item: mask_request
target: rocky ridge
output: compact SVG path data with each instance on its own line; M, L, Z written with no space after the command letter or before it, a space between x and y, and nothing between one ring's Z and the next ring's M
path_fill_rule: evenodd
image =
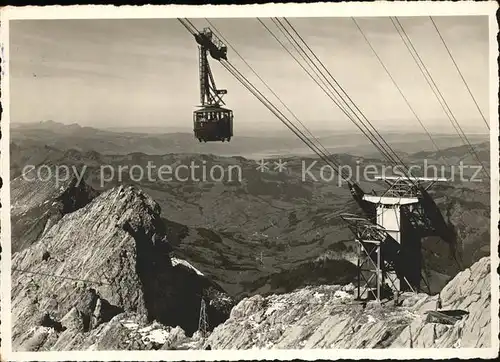
M59 336L57 344L51 348L71 345L75 346L74 329L79 328L78 348L87 350L138 349L251 349L255 348L274 349L334 348L489 348L491 341L490 278L490 260L486 257L456 276L441 292L442 308L437 308L438 303L437 296L409 293L402 295L399 306L386 301L382 305L372 302L364 304L354 301L354 289L353 285L341 286L332 285L303 288L292 293L263 297L259 295L244 299L232 309L229 319L214 329L208 338L204 338L197 332L190 336L180 327L169 327L157 322L148 323L136 313L119 313L106 323L102 323L87 333L82 333L78 323L70 322L78 319L74 310L61 321L62 326L70 329ZM57 326L39 328L38 333L46 333L49 337L57 335ZM437 309L442 315L459 316L456 320L431 318Z
M227 319L233 301L220 287L196 270L187 262L172 261L171 248L165 235L165 228L160 216L160 207L156 202L137 188L129 186L111 189L96 197L85 206L65 214L56 222L45 230L36 242L13 255L12 299L13 345L16 350L57 350L80 349L84 346L96 345L96 336L103 334L115 316L132 314L139 323L146 324L156 321L165 326L181 326L188 336L197 330L202 295L208 303L206 311L214 326ZM71 184L64 192L70 192L75 185Z
M232 309L230 318L215 329L206 342L213 349L286 348L370 348L406 347L419 348L441 347L448 348L457 347L470 348L489 347L491 343L490 276L490 257L484 257L469 268L458 274L442 291L440 295L442 305L437 309L439 296L429 296L425 294L404 293L400 301L401 305L394 306L392 301L379 304L372 302L364 305L354 300L354 286L324 286L301 289L289 294L274 295L264 298L259 295L244 299ZM460 320L450 323L454 315ZM437 318L433 318L436 310L440 312Z

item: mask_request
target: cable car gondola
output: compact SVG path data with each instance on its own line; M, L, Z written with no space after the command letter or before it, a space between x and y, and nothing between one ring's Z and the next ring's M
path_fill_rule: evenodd
M205 28L203 31L196 34L195 38L199 46L199 63L200 85L200 94L201 108L193 112L194 136L201 142L220 141L228 143L233 135L233 111L222 106L226 104L222 100L223 95L227 94L226 89L217 89L210 67L208 60L208 53L216 60L227 59L227 48L212 32L209 28Z
M200 142L215 141L230 141L233 134L233 114L232 110L226 108L214 106L207 106L193 112L194 130L195 136Z

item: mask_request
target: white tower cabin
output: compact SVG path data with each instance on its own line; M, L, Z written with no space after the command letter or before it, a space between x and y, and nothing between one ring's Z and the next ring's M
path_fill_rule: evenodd
M353 232L358 246L358 298L373 298L379 301L385 297L391 297L400 292L420 290L421 282L428 283L422 276L421 256L421 238L428 235L447 234L447 226L437 208L426 191L437 181L446 181L446 179L438 178L378 177L389 185L388 189L380 195L364 194L362 198L363 202L371 204L374 212L366 218L354 215L345 214L341 216ZM426 187L422 185L428 183Z

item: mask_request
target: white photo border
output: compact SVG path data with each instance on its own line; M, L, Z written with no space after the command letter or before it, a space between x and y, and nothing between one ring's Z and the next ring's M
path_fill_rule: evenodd
M497 3L493 1L482 2L468 1L457 2L449 1L440 2L430 1L406 2L353 2L338 3L223 5L180 5L102 6L98 5L5 7L1 11L1 47L2 65L1 94L2 112L0 149L1 175L4 184L1 190L1 238L2 242L1 277L1 357L9 361L104 361L130 360L143 361L172 360L255 360L259 359L280 360L301 359L305 360L328 359L410 359L429 358L436 359L459 358L493 358L498 356L499 344L498 336L499 332L499 279L496 271L499 264L498 251L499 191L499 164L498 67L498 46L497 42L498 24L496 19ZM187 18L308 17L352 17L425 16L448 16L484 15L489 17L490 108L489 113L490 122L491 202L491 339L491 347L478 349L315 349L289 350L203 350L181 351L81 351L47 352L13 352L11 342L11 301L10 188L9 125L10 121L9 96L10 83L9 76L9 20L47 19L153 19L182 17Z

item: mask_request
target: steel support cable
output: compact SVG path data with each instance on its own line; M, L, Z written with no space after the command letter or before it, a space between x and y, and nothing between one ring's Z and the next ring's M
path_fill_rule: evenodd
M419 68L427 82L440 104L455 130L464 144L468 146L470 154L479 162L482 167L482 170L487 176L490 180L490 176L483 163L480 159L471 143L469 141L463 130L454 115L436 84L433 78L412 43L404 28L397 18L390 18L394 26ZM399 29L397 25L399 25Z
M427 129L414 109L411 105L401 89L388 69L374 48L364 32L361 27L355 19L351 17L352 20L360 32L366 42L375 56L382 67L398 91L408 107L420 125L422 127L437 151L441 154L442 152ZM449 166L442 154L441 157L445 163Z
M213 24L211 21L205 18L205 19L211 27L217 34L231 49L246 65L252 72L263 84L276 98L282 105L292 116L308 133L315 140L319 146L318 148L322 150L322 152L327 158L334 157L312 133L300 120L296 115L283 101L262 78L254 69L229 42L222 34Z
M372 143L381 153L385 157L389 160L391 159L390 156L385 155L384 150L378 148L376 143L366 133L357 123L351 116L348 112L347 112L340 106L336 102L326 90L325 92L334 102L346 115L361 131ZM283 47L299 64L309 75L316 83L321 88L324 90L314 77L310 75L310 74L304 67L300 62L288 49L274 34L261 20L262 24L270 33ZM407 175L405 176L415 185L415 181ZM306 61L300 52L296 48L296 50L302 57ZM290 41L289 37L284 34L286 38ZM410 171L407 173L411 175ZM292 41L292 45L294 45Z
M325 93L344 114L345 114L372 143L379 152L391 162L390 157L385 151L375 144L373 140L341 103L344 101L339 95L340 101L335 98L335 93L329 87L333 88L330 82L330 85L326 84L328 81L311 59L307 60L308 55L304 51L303 49L299 50L290 34L287 35L285 31L281 29L280 24L273 19L272 20L280 31L287 39L308 66L318 77L317 79L311 74L297 58L277 36L259 19L258 19L261 23L276 40L283 47L311 78ZM324 85L319 84L318 78L323 84ZM353 112L355 117L357 115ZM315 66L316 70L312 67ZM298 44L299 48L300 44Z
M295 125L275 106L261 92L233 65L227 61L221 61L221 64L243 85L260 101L301 140L315 153L324 161L334 169L344 180L349 181L347 177L339 173L340 165L335 161L330 159Z
M334 102L348 117L362 132L381 154L388 159L391 163L396 164L395 160L387 152L373 134L354 111L342 97L340 93L337 91L333 85L323 73L303 48L283 24L277 19L272 19L276 26L292 45L297 52L302 58L313 70L323 82L323 84L327 83L326 88L330 87L329 91L340 99L340 101ZM360 123L364 126L366 130L361 129ZM354 116L358 119L359 123L354 120ZM352 115L346 110L349 109ZM338 105L342 102L342 106ZM366 133L370 133L370 136Z
M320 73L318 76L318 70L315 70L306 57L297 46L290 38L274 19L271 20L276 24L278 29L290 43L294 49L299 55L310 69L316 76L312 75L311 73L277 36L264 24L260 18L259 21L273 37L284 49L322 90L345 115L350 120L354 123L359 130L368 138L379 152L381 152L384 157L389 158L389 156L386 156L383 150L378 147L367 133L358 123L342 103L343 100L337 100L334 91L330 90L331 84L330 87ZM322 83L321 85L318 80Z
M326 159L324 155L320 152L318 152L317 148L293 123L289 121L287 117L270 102L250 81L229 62L227 61L221 61L221 64L248 90L260 101L281 121L295 134L319 156L326 162L331 166L332 162L337 168L338 166L334 161Z
M437 86L432 76L426 67L425 64L419 55L405 31L404 28L396 17L396 21L401 28L401 30L408 41L407 45L406 41L405 44L409 51L408 45L412 48L415 53L414 57L412 53L413 58L418 64L417 60L418 59L428 75L430 82L426 79L428 83L444 110L455 129L462 141L469 149L470 154L481 164L483 172L487 175L488 179L490 179L490 176L476 152L460 125L447 103L444 97ZM397 28L393 19L393 23L397 30ZM431 82L435 86L432 89ZM398 34L402 37L401 33ZM425 78L425 74L423 71L424 76Z
M25 274L41 275L42 276L51 277L75 281L80 281L85 282L102 285L110 285L109 283L105 283L100 281L91 280L78 278L64 276L41 272L28 270L20 269L13 267L12 270L15 271Z
M278 109L253 85L228 61L221 61L221 63L230 73L262 103L283 123L324 161L329 165L346 181L350 184L352 182L340 174L339 170L340 166L335 162L325 157L309 139L291 122L288 119L282 112Z
M414 60L418 67L442 108L447 117L462 141L465 145L466 142L453 119L453 115L450 115L450 110L445 101L444 100L442 95L429 72L405 31L400 22L396 18L396 21L392 18L391 19L392 23L397 31L410 54ZM398 29L398 24L400 27Z
M193 36L197 34L197 30L196 28L188 19L184 18L177 18L177 19Z
M363 118L362 123L368 128L364 122L368 123L373 130L379 138L375 138L380 145L380 139L384 144L385 146L381 145L384 150L388 147L389 151L385 150L391 155L391 158L395 164L399 164L403 165L408 172L408 176L412 176L404 162L401 160L397 154L390 146L380 134L359 108L353 101L343 88L337 81L326 67L293 26L286 18L284 20L317 61L326 72L330 78L337 86L341 91ZM352 109L349 105L347 106ZM373 133L370 131L371 135ZM388 152L392 152L392 154Z
M450 50L446 43L437 26L431 15L429 17L440 38L450 57L465 86L474 103L484 122L489 131L490 127L487 121L476 100L463 75Z
M366 125L362 119L357 115L342 97L332 84L328 80L324 74L317 67L311 59L311 61L322 75L330 84L332 88L347 105L362 124L366 127L368 131L374 138L367 137L372 143L381 153L385 157L397 167L398 163L403 166L404 176L415 185L416 184L410 170L397 154L387 143L359 109L345 91L338 83L328 70L298 33L290 23L293 30L329 75L330 77L337 85L366 121L379 136L386 146L382 145L372 132ZM310 60L310 58L297 41L294 40L306 55ZM293 36L288 32L286 28L282 25L285 30L293 39ZM390 152L399 160L397 162ZM372 140L375 139L379 146ZM390 149L387 151L386 147Z
M353 117L341 103L345 100L337 100L333 91L329 89L329 85L324 82L329 80L323 75L318 75L319 69L314 70L310 63L302 53L303 52L307 55L303 50L301 52L293 41L293 36L292 38L289 33L288 36L272 18L277 27L283 35L290 43L295 50L301 57L311 70L317 75L317 79L309 72L301 62L275 34L259 19L260 23L261 23L273 37L309 76L323 91L332 101L361 132L386 159L395 164L387 153L376 144L370 136L359 124L355 119L356 115L355 112ZM323 84L318 83L318 78L322 83Z
M279 23L273 18L270 19L276 26L276 27L290 44L296 52L302 59L309 69L309 71L301 62L288 48L272 31L260 18L256 18L262 25L283 48L297 63L309 76L323 91L335 104L345 114L352 119L351 115L347 113L344 106L340 104L338 100L334 99L335 94L329 87L329 86L323 77L314 68L301 51L293 41L293 39L291 40L284 30L281 28ZM311 72L315 74L313 76ZM318 81L322 83L320 85Z
M330 76L337 84L348 98L380 137L385 144L392 152L396 156L399 161L400 165L403 166L404 175L415 187L417 184L410 170L396 153L387 143L383 138L376 130L350 98L347 94L342 88L336 81L325 66L321 62L311 49L307 46L306 42L301 38L302 42L308 47L309 51L313 54ZM379 151L385 157L397 167L398 163L388 152L380 143L373 134L354 111L354 114L359 120L368 130L373 136L377 142L382 148L379 148L372 138L365 133L358 125L358 127ZM294 40L295 42L302 50L326 80L329 82L332 89L338 93L335 88L331 84L326 77L317 67L307 54L302 48L298 42ZM346 105L347 103L340 94L339 96ZM347 116L357 125L355 121L346 113ZM293 36L287 31L287 32L293 40ZM295 31L299 37L298 32ZM282 27L286 30L284 26ZM287 37L288 41L290 39Z
M403 165L406 169L407 167L404 163L397 155L394 151L387 143L359 108L352 100L340 84L336 80L326 67L317 56L314 52L308 45L289 21L286 18L285 20L297 36L306 47L316 60L326 72L330 78L337 86L346 98L350 101L353 106L361 116L361 117L353 111L351 107L348 103L342 96L339 91L336 90L332 83L328 81L331 86L351 111L355 114L358 119L368 131L372 136L374 140L378 143L380 148L384 150L383 155L385 154L388 159L395 165L397 165L399 160L399 163ZM373 133L373 131L380 137L378 139ZM371 131L366 124L367 122L372 129ZM382 140L385 144L385 146L379 141ZM327 79L325 75L320 71L325 78ZM285 30L287 29L282 25ZM393 157L396 156L397 160ZM311 58L308 56L309 60ZM389 149L388 151L386 147Z
M406 47L419 69L423 76L439 103L445 114L448 118L453 127L459 136L464 145L466 142L457 127L449 113L449 111L443 103L440 97L439 90L435 90L436 85L429 79L430 75L425 65L420 63L419 60L418 54L415 54L416 50L409 44L409 38L406 38L403 36L402 29L400 30L397 26L394 20L391 18L392 23L397 31Z

